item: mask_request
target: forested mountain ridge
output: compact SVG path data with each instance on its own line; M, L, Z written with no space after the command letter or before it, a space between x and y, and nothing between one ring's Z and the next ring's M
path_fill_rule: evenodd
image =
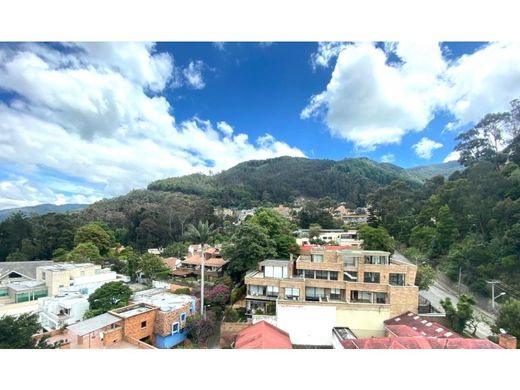
M443 176L447 178L457 170L461 171L465 168L457 161L451 161L446 163L434 164L410 168L406 169L409 174L422 180L426 180L438 175Z
M205 197L215 205L227 207L251 207L263 202L280 203L290 203L298 198L319 199L327 196L339 202L345 202L352 207L365 205L368 194L396 180L401 180L413 186L419 186L426 174L412 173L408 170L389 163L379 163L366 158L348 158L340 161L311 159L294 157L279 157L266 160L253 160L241 163L223 172L210 176L199 174L164 179L153 182L148 186L148 190L159 191L178 192ZM445 172L439 167L436 172Z
M71 211L80 210L86 208L89 204L65 204L61 205L47 204L38 204L40 205L33 206L14 208L0 210L0 222L6 219L11 215L18 212L22 212L27 215L38 214L44 214L52 212L62 213Z

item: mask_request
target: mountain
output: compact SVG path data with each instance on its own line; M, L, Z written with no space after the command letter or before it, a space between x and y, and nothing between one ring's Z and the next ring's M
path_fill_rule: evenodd
M90 205L86 204L66 204L62 205L44 204L34 206L15 208L6 209L0 210L0 222L6 219L11 215L17 212L21 212L29 216L33 214L44 214L52 212L63 213L83 209Z
M442 175L446 178L448 177L457 170L461 171L465 168L456 161L451 161L446 163L434 164L424 166L420 166L407 169L407 172L411 175L421 180L425 180L438 175Z
M164 179L153 182L148 186L148 190L157 191L178 192L191 195L197 195L211 200L214 205L230 207L251 207L263 202L280 203L289 203L301 197L313 199L328 197L338 201L343 201L353 206L365 205L367 195L381 187L389 184L395 180L402 180L414 186L419 186L422 180L417 176L398 166L387 163L379 163L366 158L348 158L340 161L311 159L294 157L280 157L266 160L253 160L241 163L218 174L210 176L199 174Z

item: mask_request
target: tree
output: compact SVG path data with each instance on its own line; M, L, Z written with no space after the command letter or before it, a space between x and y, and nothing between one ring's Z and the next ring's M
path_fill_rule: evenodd
M448 297L440 302L446 313L446 317L449 323L451 328L457 333L462 334L465 329L467 324L472 320L474 316L473 311L474 313L473 306L476 304L473 298L463 294L461 295L457 304L457 308L454 307L452 302L450 298Z
M415 281L415 285L419 287L420 290L428 290L431 285L435 282L436 277L436 273L435 269L428 264L419 264Z
M76 262L91 262L91 261L95 262L101 258L98 247L94 244L90 242L81 242L71 251L65 256L66 260Z
M48 345L45 338L34 338L33 336L41 330L41 326L38 318L38 314L34 313L25 313L18 316L10 316L8 315L0 316L0 349L16 349L53 348L53 345Z
M321 231L321 226L318 224L310 224L309 227L309 239L314 239L312 238L317 237L319 238Z
M112 243L110 234L98 223L90 223L79 228L76 233L74 238L74 242L76 245L83 243L91 243L97 247L101 255L107 254L110 247Z
M395 243L392 237L389 235L387 230L383 227L374 228L367 225L363 225L358 231L358 235L361 240L363 240L363 249L368 250L379 250L388 252L393 253L395 247Z
M225 307L228 302L229 302L231 290L228 286L221 284L216 285L208 291L206 298L207 304L214 308L217 318L220 318Z
M172 257L181 258L185 257L188 252L189 243L187 242L176 242L166 246L161 254L161 256L165 258Z
M125 274L130 277L131 282L135 282L137 278L137 271L138 273L140 259L138 255L133 254L128 257L126 262L126 266L124 270Z
M197 226L191 224L188 226L188 230L187 235L193 240L197 243L201 245L201 308L201 315L205 314L204 313L204 287L205 281L204 276L205 266L204 262L205 260L204 245L210 242L216 233L218 229L214 229L213 224L209 224L209 221L201 222L200 220Z
M289 220L273 210L262 208L255 213L255 215L251 218L251 222L265 228L268 235L274 244L275 250L275 256L282 258L288 258L291 253L298 253L298 247L295 238L292 233L295 227Z
M139 264L139 268L150 281L161 279L165 279L169 274L170 270L164 263L161 257L149 253L145 253L140 259Z
M235 281L240 281L245 273L247 271L257 266L258 262L270 257L274 256L276 252L273 241L269 237L266 229L250 221L244 221L238 228L228 243L224 243L223 254L229 261L228 272Z
M436 228L436 243L441 253L447 253L450 246L457 238L458 232L455 221L451 214L451 212L447 205L443 205L439 210L439 214L437 223Z
M85 313L85 318L90 318L107 312L114 309L128 305L132 292L130 288L125 284L121 282L108 282L97 289L88 297L89 305L89 310Z
M215 332L216 324L216 320L214 312L208 311L205 319L199 314L192 316L188 317L187 321L187 325L189 329L189 336L198 346L202 347L206 347L208 340Z
M501 305L499 312L494 325L492 329L494 333L500 333L500 329L504 329L508 333L514 336L520 341L520 300L510 299L505 303Z

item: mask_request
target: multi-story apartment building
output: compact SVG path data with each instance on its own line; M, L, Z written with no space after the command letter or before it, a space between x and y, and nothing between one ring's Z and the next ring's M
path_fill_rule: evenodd
M292 329L284 329L282 322L291 317L294 322L300 314L304 320L310 316L303 316L303 311L293 309L307 307L323 314L314 314L323 318L323 324L335 326L348 326L354 329L370 329L384 332L384 320L409 310L416 311L418 306L418 288L414 285L416 274L416 266L391 259L389 252L357 250L328 250L318 247L303 249L301 255L295 260L266 260L259 263L258 269L247 273L245 279L247 287L246 306L247 314L274 314L275 305L290 309L293 314L280 316L278 312L278 326L292 334Z

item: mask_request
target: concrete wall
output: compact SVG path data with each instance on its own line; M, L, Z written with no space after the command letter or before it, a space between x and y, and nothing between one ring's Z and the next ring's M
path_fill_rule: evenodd
M175 334L170 334L166 336L155 335L155 346L162 349L171 348L183 342L186 340L188 333L186 329L182 329L181 331Z
M336 313L336 326L341 326L350 328L358 338L384 336L385 332L384 321L391 318L391 311L390 307L386 306L373 307L373 305L356 305L352 304L347 308L342 308L338 306Z
M277 326L290 334L290 339L293 344L308 345L332 345L332 329L336 324L336 307L327 305L298 305L278 303L277 308Z
M224 349L231 348L231 344L235 341L238 333L245 328L252 324L246 323L240 323L222 322L220 328L220 339L219 343L220 347Z

